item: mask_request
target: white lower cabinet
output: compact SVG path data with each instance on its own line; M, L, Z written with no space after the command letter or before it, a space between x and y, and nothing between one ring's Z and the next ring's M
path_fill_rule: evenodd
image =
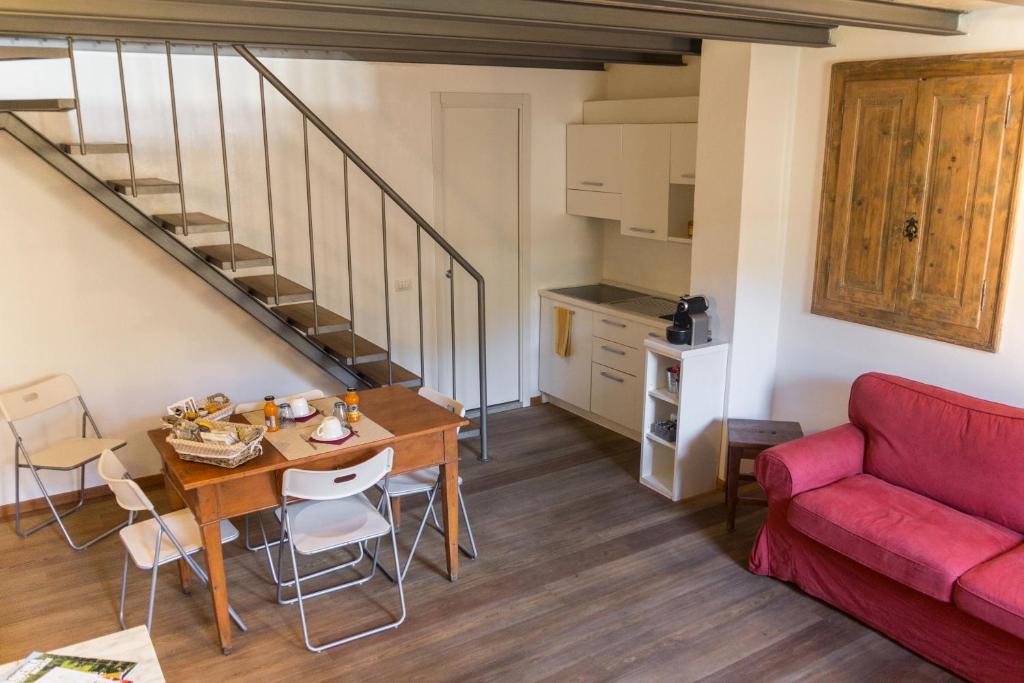
M541 391L585 410L590 410L591 390L591 375L592 319L590 310L542 297L541 303L539 378L539 387ZM568 357L557 356L554 349L555 306L570 310L572 314L570 341L570 352Z
M597 415L635 431L641 431L642 409L642 381L636 376L596 363L592 363L590 411Z

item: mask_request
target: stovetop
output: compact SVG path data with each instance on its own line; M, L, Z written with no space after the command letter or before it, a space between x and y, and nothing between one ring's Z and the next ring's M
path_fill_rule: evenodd
M604 284L587 285L563 288L551 290L552 292L597 304L607 304L620 302L647 296L644 293Z

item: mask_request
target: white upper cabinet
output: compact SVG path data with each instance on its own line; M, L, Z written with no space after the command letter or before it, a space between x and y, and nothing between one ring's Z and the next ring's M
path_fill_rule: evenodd
M693 184L695 179L696 171L697 123L685 123L671 125L670 164L670 183Z
M607 124L609 125L568 125L567 130L567 188L571 190L582 190L609 193L620 193L622 189L622 125Z
M672 124L648 124L630 125L622 125L622 202L621 231L623 235L665 241L669 233L669 186L671 134Z

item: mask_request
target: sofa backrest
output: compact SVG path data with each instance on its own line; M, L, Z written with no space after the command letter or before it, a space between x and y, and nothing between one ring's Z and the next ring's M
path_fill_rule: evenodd
M864 471L888 482L914 491L965 512L983 517L1024 534L1024 410L974 398L965 395L890 375L870 373L861 376L853 383L849 405L850 421L866 433Z

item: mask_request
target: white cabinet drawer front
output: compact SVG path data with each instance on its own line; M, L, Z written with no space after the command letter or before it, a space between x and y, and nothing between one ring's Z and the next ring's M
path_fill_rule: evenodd
M593 312L593 336L612 341L636 349L641 349L648 333L656 330L650 326L624 319L600 312Z
M643 354L641 350L620 344L615 342L594 337L591 357L593 362L640 377L642 370Z
M621 216L621 194L569 189L566 194L566 213L573 215L593 217L614 220L618 220Z
M631 375L594 362L592 366L591 393L591 411L604 418L631 429L639 431L641 427L643 402L641 395L642 380Z
M567 125L567 188L612 193L622 192L622 125Z

